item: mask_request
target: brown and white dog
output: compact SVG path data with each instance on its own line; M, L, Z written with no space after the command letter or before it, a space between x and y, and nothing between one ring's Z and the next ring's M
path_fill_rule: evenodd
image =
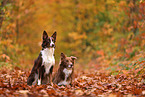
M50 38L47 34L45 30L43 33L43 35L42 50L41 50L39 55L37 59L35 60L34 65L31 71L31 73L28 78L27 80L27 84L29 85L33 85L38 84L38 85L50 83L52 84L52 75L53 67L55 64L54 52L55 48L56 37L56 33L55 31L51 37Z
M73 73L74 71L74 60L77 59L77 58L73 56L69 57L68 57L62 53L61 52L61 57L59 69L58 70L54 77L53 83L54 83L58 85L68 85L72 84Z

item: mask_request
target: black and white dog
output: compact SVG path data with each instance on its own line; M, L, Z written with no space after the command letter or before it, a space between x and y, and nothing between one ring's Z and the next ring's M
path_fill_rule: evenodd
M43 33L43 36L42 49L37 59L35 60L34 65L31 71L31 73L28 78L27 80L27 84L29 85L33 85L38 84L38 85L45 84L49 83L52 84L52 75L53 67L55 64L54 52L55 48L56 37L56 33L55 31L51 37L50 38L47 34L45 30Z

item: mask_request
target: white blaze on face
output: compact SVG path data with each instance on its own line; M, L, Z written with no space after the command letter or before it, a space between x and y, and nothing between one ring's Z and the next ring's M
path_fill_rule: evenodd
M51 48L54 44L53 40L52 42L52 37L50 37L50 46Z

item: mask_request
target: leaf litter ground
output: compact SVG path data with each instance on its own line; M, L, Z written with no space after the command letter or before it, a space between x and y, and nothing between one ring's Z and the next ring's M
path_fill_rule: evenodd
M70 96L73 97L96 97L94 96L103 97L136 97L136 96L140 97L144 97L145 95L145 74L140 75L136 76L134 73L125 75L126 74L111 75L102 71L93 71L89 73L85 73L80 71L76 71L75 78L72 86L58 86L54 84L53 86L49 85L31 86L28 86L26 82L30 72L29 70L24 70L17 67L12 70L8 70L4 69L0 71L0 96L4 96L13 97L17 96L26 97L33 97L33 96L37 97L41 96L59 97L65 96L64 97Z

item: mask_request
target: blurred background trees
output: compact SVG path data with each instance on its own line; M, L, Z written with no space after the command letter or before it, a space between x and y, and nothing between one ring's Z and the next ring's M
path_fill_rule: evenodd
M65 53L69 56L69 55L73 55L78 57L78 63L86 64L92 60L97 64L98 58L109 59L113 62L112 60L117 60L112 58L117 55L119 61L129 59L140 53L140 51L144 51L145 45L145 40L144 42L145 34L145 20L145 2L142 0L0 0L0 60L0 64L7 65L15 65L24 67L28 66L32 67L33 62L36 57L41 49L41 43L42 33L45 29L49 34L50 36L54 31L58 31L56 47L55 53L57 62L58 63L61 51ZM111 64L118 64L116 63L109 63L108 61L109 66Z

